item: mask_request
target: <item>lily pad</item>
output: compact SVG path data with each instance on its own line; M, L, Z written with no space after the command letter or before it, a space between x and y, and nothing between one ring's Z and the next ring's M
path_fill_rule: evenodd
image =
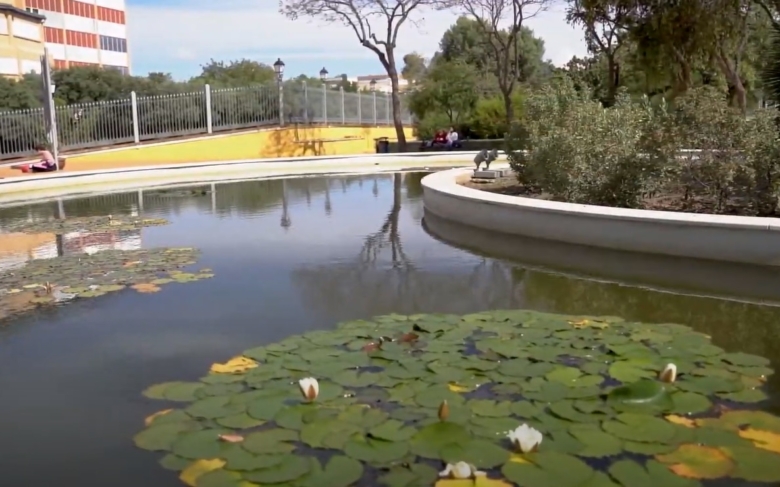
M624 413L617 416L615 420L611 420L603 422L603 429L608 433L622 439L640 442L654 443L657 442L666 442L675 436L675 429L673 425L659 418L647 415L628 413Z
M735 465L729 456L721 450L716 448L692 444L679 446L674 452L664 455L657 455L658 461L668 465L670 470L681 477L700 479L715 479L727 476L735 469Z
M266 468L244 473L243 476L246 480L260 484L279 484L299 479L305 475L310 471L311 465L307 457L293 456L286 456L281 463Z

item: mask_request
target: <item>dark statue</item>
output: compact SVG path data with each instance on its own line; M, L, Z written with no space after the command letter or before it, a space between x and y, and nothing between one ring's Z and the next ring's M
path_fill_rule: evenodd
M475 171L480 171L480 166L483 162L485 165L485 170L489 170L490 164L498 158L498 149L492 149L489 153L487 149L483 149L475 156L474 161L476 167Z

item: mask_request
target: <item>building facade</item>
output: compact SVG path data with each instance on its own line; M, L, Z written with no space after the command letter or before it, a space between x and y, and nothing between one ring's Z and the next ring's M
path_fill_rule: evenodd
M358 76L355 78L348 78L349 81L357 84L358 91L374 91L384 93L391 93L392 91L391 78L386 74L380 74L378 75L372 75ZM399 76L399 91L403 91L409 88L408 81Z
M44 15L44 39L55 69L93 65L117 69L126 74L130 74L130 60L127 39L125 0L20 0L25 2L26 11Z
M34 13L26 11L23 4L24 0L15 0L11 2L0 2L0 76L18 79L24 74L30 72L41 72L41 57L44 52L44 17Z

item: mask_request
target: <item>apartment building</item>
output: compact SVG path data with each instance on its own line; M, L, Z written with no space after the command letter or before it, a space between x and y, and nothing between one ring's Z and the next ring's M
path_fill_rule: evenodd
M391 93L392 91L391 81L389 76L385 74L381 74L377 75L366 75L348 79L351 82L357 83L358 90L364 90L375 91L383 93ZM403 91L409 88L408 81L399 77L399 90Z
M66 68L74 66L94 65L117 69L126 74L130 74L130 62L127 39L125 0L14 0L24 2L26 11L44 16L44 40L55 68Z
M26 11L23 4L24 0L15 0L11 2L0 2L0 76L18 79L25 73L34 71L39 72L41 67L40 59L44 52L44 17L34 13Z

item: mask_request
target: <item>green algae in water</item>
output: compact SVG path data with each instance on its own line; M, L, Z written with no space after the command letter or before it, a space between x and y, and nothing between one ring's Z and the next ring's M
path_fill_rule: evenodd
M130 288L142 293L160 292L160 285L193 282L214 277L209 268L202 271L185 273L181 269L195 264L199 256L199 250L192 248L162 248L136 250L106 250L91 255L81 254L29 261L25 266L0 275L0 319L29 311L41 306L50 306L76 299L94 298Z
M60 219L52 219L37 221L18 221L4 224L3 231L10 233L26 233L30 234L41 233L47 233L61 235L73 232L99 232L137 230L146 227L168 225L168 221L164 219L146 219L138 217L115 217L111 215L105 216L79 217Z
M708 337L682 325L629 323L614 317L578 317L523 311L497 311L466 315L391 315L340 324L334 331L316 331L246 351L223 364L215 364L199 382L168 382L144 390L146 397L167 401L172 407L147 418L147 427L133 439L139 448L167 453L161 461L165 468L181 471L182 482L198 487L272 485L295 487L370 485L460 487L676 486L691 487L726 478L769 484L780 482L780 418L754 408L764 396L763 383L772 372L765 357L727 352L711 344ZM525 454L506 435L524 423L543 434L542 442ZM468 481L439 477L439 469L462 461L488 474ZM676 365L676 381L660 382L658 373L671 363Z

